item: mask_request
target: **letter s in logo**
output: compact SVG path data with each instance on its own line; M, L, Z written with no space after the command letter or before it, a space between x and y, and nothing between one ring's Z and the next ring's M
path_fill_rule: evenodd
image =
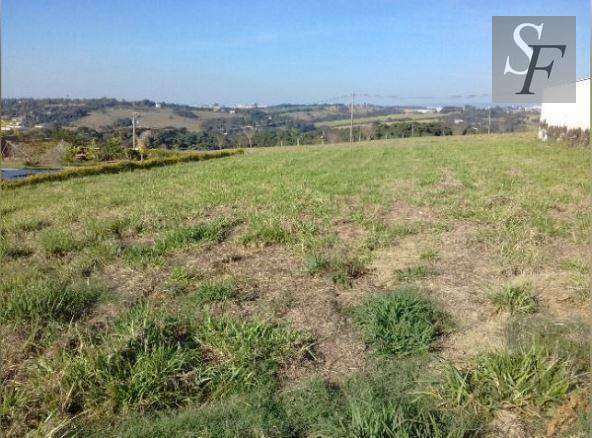
M537 31L538 39L539 41L541 39L543 28L544 22L537 26L537 25L530 23L522 23L515 28L513 34L513 38L517 46L522 50L524 54L528 57L529 61L532 60L533 50L522 38L521 33L522 29L529 27L534 29ZM528 68L522 71L515 71L510 64L510 58L511 57L507 56L504 72L504 75L511 73L517 75L526 75L528 71Z

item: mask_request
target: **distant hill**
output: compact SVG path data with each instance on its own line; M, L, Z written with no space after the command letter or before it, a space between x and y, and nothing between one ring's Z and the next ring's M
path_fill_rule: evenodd
M160 128L170 127L181 128L185 128L190 131L200 131L203 127L202 123L207 120L218 119L227 119L231 118L235 115L224 112L217 112L210 110L186 110L192 116L188 117L180 114L173 109L168 107L160 108L148 108L144 107L136 111L140 114L139 127ZM72 125L79 126L84 126L96 129L106 126L116 125L120 121L130 118L134 109L126 106L122 106L118 105L110 108L105 108L92 111L87 115L76 120Z

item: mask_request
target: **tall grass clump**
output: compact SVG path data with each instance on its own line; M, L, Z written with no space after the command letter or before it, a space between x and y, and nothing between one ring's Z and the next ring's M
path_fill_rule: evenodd
M31 248L22 243L23 242L19 243L0 234L0 258L15 259L30 256L33 252Z
M211 383L214 391L218 393L225 393L231 390L240 391L268 382L276 373L279 369L280 365L290 358L308 355L312 341L309 336L284 325L273 326L257 320L239 320L226 315L216 317L207 313L200 325L199 330L196 336L200 344L205 346L216 362L216 370Z
M499 351L480 354L474 358L471 369L463 371L451 366L448 372L445 382L438 391L445 393L444 399L455 404L479 411L485 410L491 414L501 408L517 408L533 413L537 411L545 412L552 405L563 400L574 387L577 380L570 363L558 355L539 346L531 346L509 351Z
M515 408L527 413L532 418L549 414L551 409L564 401L573 390L589 381L590 370L589 353L589 338L587 326L552 322L544 319L531 317L522 317L511 321L507 330L507 349L481 353L475 356L467 367L462 370L450 365L442 381L435 390L445 405L458 407L491 416L499 409Z
M532 285L529 283L524 283L520 284L506 284L500 289L489 293L488 296L493 305L497 308L498 311L506 311L512 314L516 313L529 314L536 313L538 309L538 302L532 290Z
M433 348L437 340L449 329L448 318L436 304L424 297L419 289L412 287L402 287L392 292L379 294L368 297L354 313L355 319L362 331L365 341L379 353L385 355L396 355L401 356L426 352Z
M263 247L276 244L285 245L292 243L294 240L294 236L289 230L278 217L266 218L256 217L252 219L247 232L241 239L243 244L248 245L254 245Z
M55 281L48 281L39 283L16 279L0 286L0 300L2 304L0 308L0 321L28 322L33 321L46 321L50 320L68 322L79 318L88 312L104 293L104 289L97 285L75 284L65 284Z

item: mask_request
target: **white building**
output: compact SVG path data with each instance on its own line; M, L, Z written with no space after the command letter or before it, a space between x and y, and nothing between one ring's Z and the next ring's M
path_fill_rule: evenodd
M545 128L559 128L565 130L575 130L580 129L583 131L589 131L590 127L590 78L576 81L576 103L543 103L541 107L541 113L540 117L541 125L539 136L542 140L547 140L550 130Z

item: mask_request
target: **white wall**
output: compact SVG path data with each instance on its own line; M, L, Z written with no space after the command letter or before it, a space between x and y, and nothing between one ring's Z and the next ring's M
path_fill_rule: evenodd
M543 103L541 109L541 114L540 118L542 122L546 122L550 126L566 127L570 129L577 128L586 129L590 129L590 79L587 79L576 82L576 103Z

